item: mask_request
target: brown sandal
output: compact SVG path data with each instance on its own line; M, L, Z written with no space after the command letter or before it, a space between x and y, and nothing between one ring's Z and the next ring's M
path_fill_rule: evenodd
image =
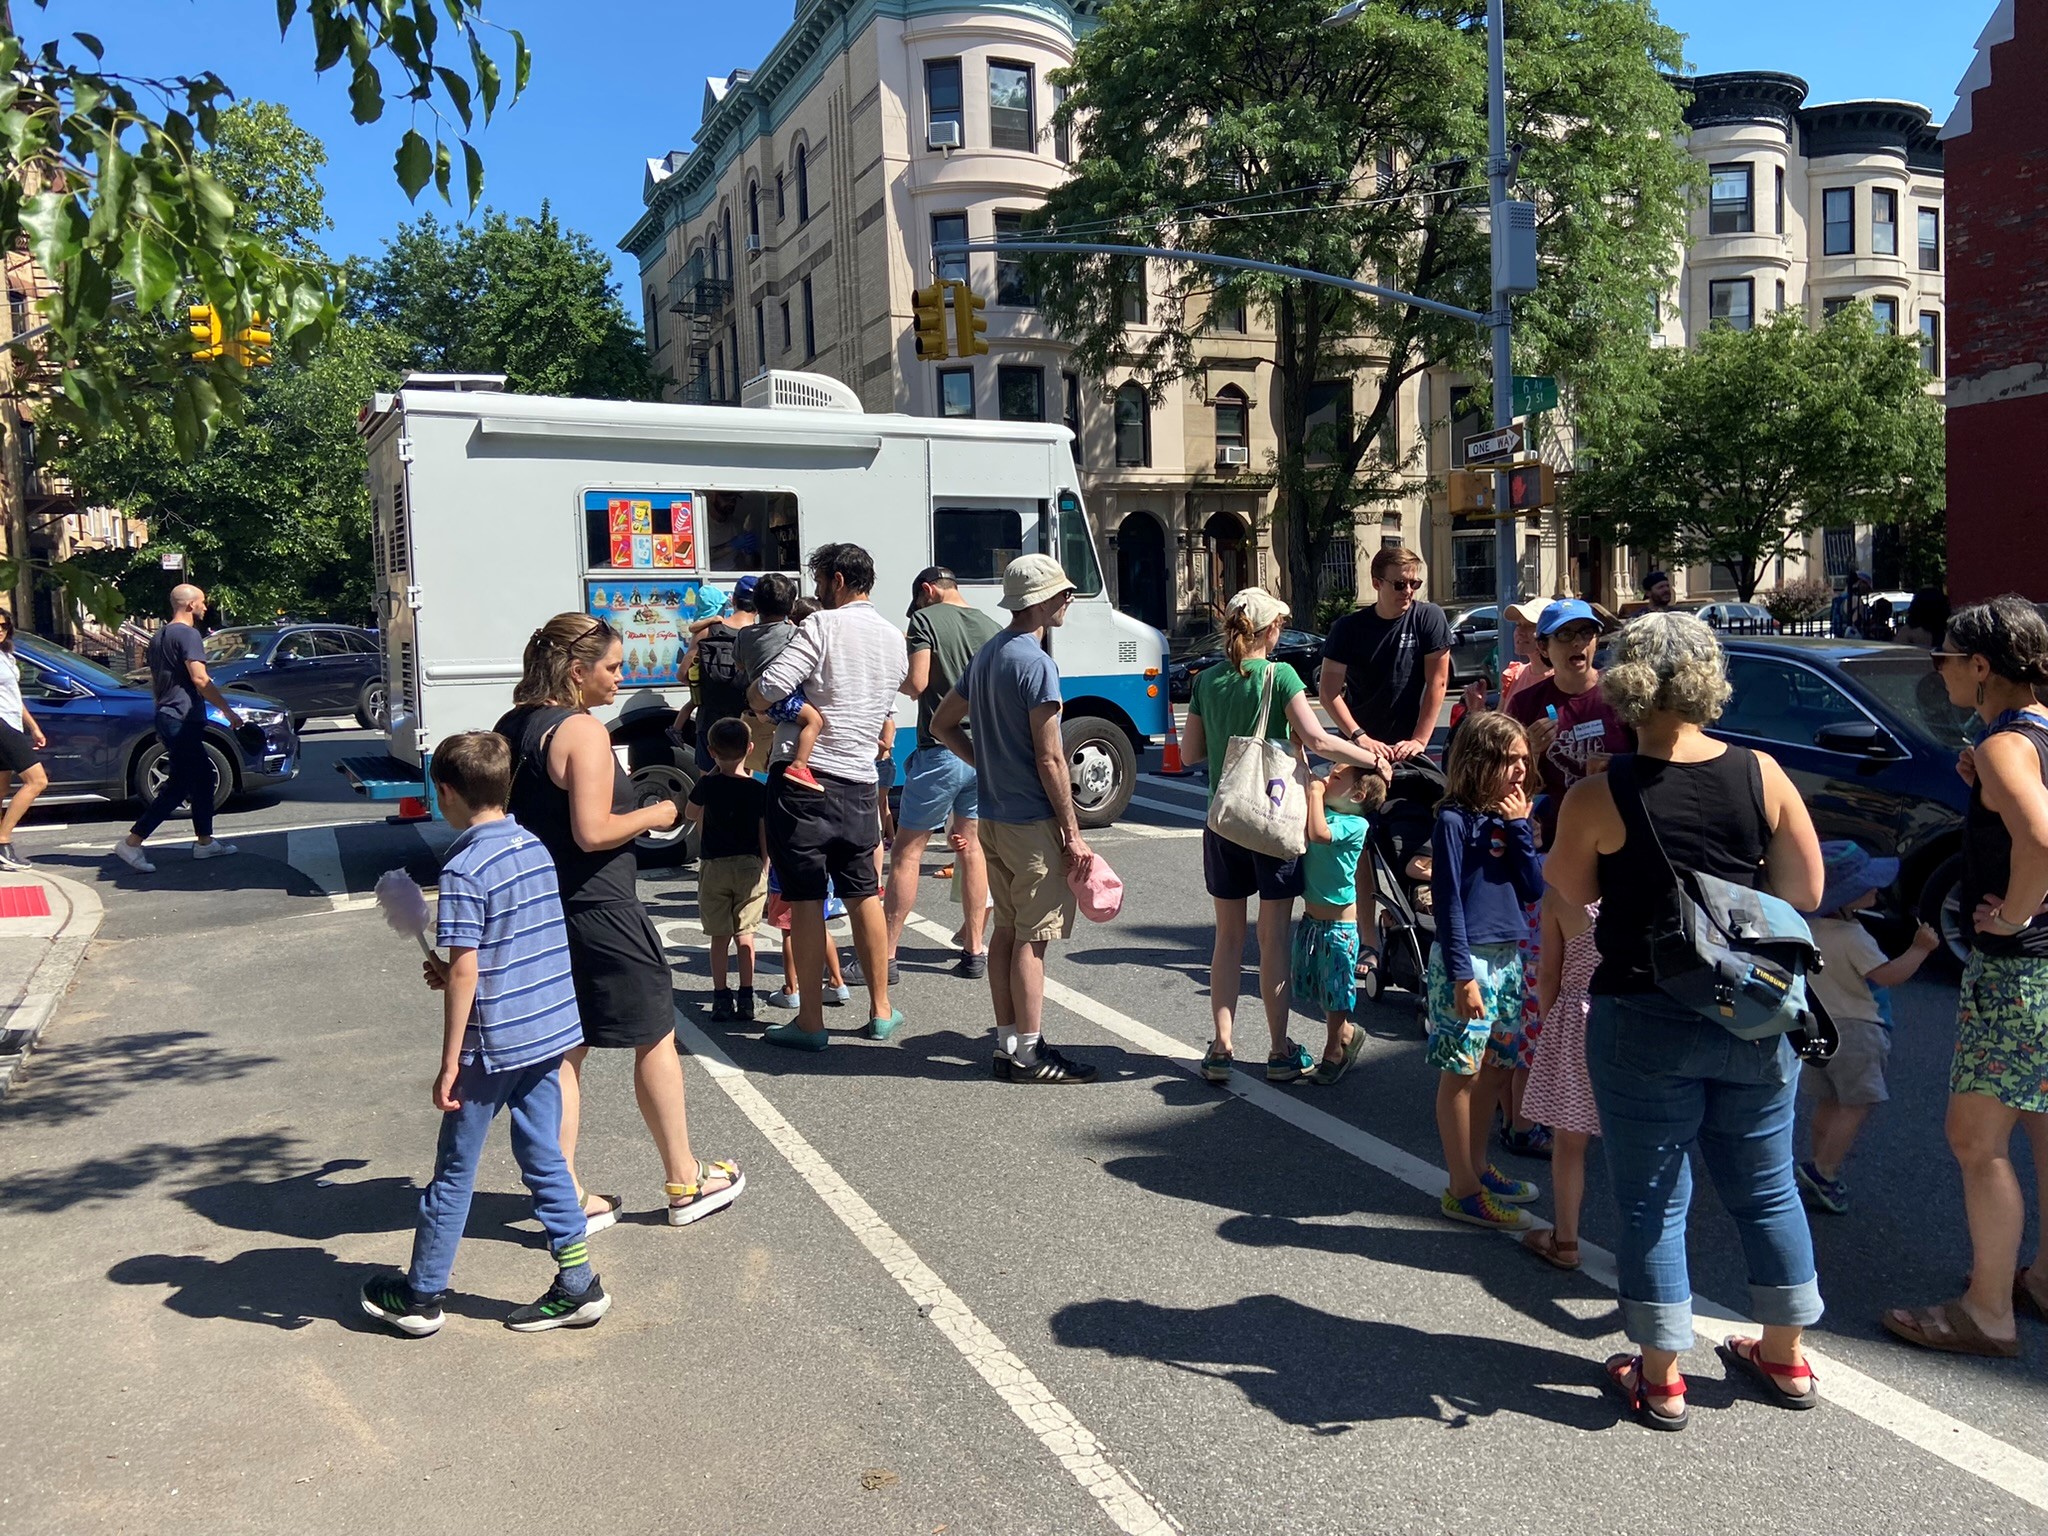
M1886 1330L1902 1340L1931 1350L1990 1358L2013 1358L2020 1354L2019 1340L1997 1340L1985 1334L1958 1301L1920 1309L1889 1309L1880 1319Z
M1562 1242L1557 1239L1555 1228L1538 1228L1524 1233L1520 1240L1522 1246L1545 1262L1560 1270L1577 1271L1581 1266L1578 1240Z
M2028 1279L2031 1271L2028 1267L2016 1270L2013 1295L2016 1315L2023 1313L2048 1323L2048 1306L2033 1292Z

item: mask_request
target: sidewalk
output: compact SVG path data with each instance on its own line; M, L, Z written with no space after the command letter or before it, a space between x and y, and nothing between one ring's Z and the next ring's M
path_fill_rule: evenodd
M0 876L0 1099L4 1097L45 1025L54 1015L103 919L101 898L91 888L63 877L32 872Z

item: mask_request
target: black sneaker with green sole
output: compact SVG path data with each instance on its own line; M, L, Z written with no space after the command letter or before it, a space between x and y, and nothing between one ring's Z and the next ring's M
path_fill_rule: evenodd
M410 1337L426 1337L438 1331L444 1322L440 1295L420 1299L403 1276L382 1274L364 1283L359 1294L363 1313Z
M598 1322L609 1308L610 1299L594 1276L588 1289L579 1294L571 1294L562 1288L558 1277L545 1294L534 1303L517 1308L507 1318L507 1327L515 1331L530 1332L547 1331L564 1327L588 1327Z

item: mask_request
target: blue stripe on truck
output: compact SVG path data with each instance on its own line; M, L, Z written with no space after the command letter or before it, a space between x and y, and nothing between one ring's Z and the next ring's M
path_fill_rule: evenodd
M1138 673L1071 676L1061 677L1061 691L1071 715L1075 701L1094 697L1114 704L1128 716L1139 735L1154 742L1166 733L1169 703L1164 672L1150 679ZM898 784L916 744L915 719L898 728L894 752Z

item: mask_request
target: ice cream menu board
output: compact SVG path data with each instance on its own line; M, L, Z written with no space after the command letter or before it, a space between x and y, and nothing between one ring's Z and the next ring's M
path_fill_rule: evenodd
M695 500L693 492L655 492L599 490L585 492L585 519L590 528L592 564L619 570L697 569Z
M622 685L665 687L680 685L679 660L688 643L688 625L703 614L699 584L695 579L667 582L622 577L618 580L590 579L585 581L586 612L607 622L619 635L624 648Z

